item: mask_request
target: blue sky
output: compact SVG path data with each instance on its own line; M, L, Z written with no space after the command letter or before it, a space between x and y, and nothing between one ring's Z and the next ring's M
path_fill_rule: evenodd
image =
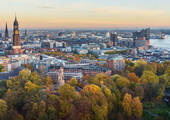
M0 23L0 27L3 28L7 20L9 27L12 27L12 23L14 18L15 13L16 13L19 21L22 28L99 28L106 27L104 28L125 27L170 27L170 0L0 0L1 4L0 5L0 17L1 15Z

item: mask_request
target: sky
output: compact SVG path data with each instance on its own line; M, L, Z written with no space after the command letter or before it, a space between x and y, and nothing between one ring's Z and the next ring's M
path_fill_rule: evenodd
M105 28L138 27L151 27L170 28L170 0L0 0L0 29L4 29L6 21L8 23L8 27L11 28L14 20L15 14L16 14L21 28Z

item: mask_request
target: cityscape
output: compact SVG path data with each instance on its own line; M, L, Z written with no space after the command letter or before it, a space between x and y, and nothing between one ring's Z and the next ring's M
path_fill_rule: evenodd
M130 23L128 17L124 20L126 24L118 24L114 27L112 23L97 22L92 25L93 22L81 20L76 24L76 21L67 26L67 22L62 24L65 27L49 27L46 21L51 21L52 10L58 6L54 7L58 0L54 0L54 6L44 6L40 8L50 9L48 19L38 20L37 25L45 21L44 23L36 28L33 24L26 25L23 18L25 16L17 13L14 14L12 19L5 21L0 29L0 120L89 120L170 120L170 28L166 22L153 24L148 20L147 26L140 24L136 20L136 27ZM9 4L16 6L31 4L41 4L36 2L23 0L23 2L16 2ZM82 5L77 1L78 5L73 5L80 11L92 10L90 7L80 9ZM138 16L131 10L127 10L127 16L136 17ZM95 9L102 14L113 14L107 11L104 13L99 9ZM72 15L75 8L70 7L70 16ZM147 15L151 14L154 20L155 18L154 13L150 12L147 14L143 11ZM105 3L110 4L113 2L102 2L105 9ZM161 0L157 0L155 5L159 5ZM34 14L37 12L30 11L30 15ZM95 11L96 17L101 16ZM55 22L52 22L53 26L57 26ZM85 6L91 4L87 1L88 4L82 4ZM59 13L63 16L67 13ZM37 14L36 18L42 18ZM82 15L77 14L80 19ZM142 2L145 7L145 0ZM117 1L112 3L118 4ZM50 0L45 0L45 1L50 2ZM91 5L95 4L92 1ZM70 22L73 19L69 18ZM143 16L142 12L139 13ZM111 8L109 6L107 10ZM123 9L117 9L121 11ZM109 28L107 24L110 24ZM132 18L134 24L135 22Z

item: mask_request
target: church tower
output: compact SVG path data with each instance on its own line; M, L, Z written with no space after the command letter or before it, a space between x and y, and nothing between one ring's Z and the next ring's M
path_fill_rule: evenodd
M5 41L8 41L9 37L7 24L6 22L5 34Z
M16 17L15 15L15 20L13 26L13 46L14 54L21 54L22 52L20 39L19 30L19 25Z
M16 16L15 19L13 27L13 46L20 46L21 45L20 42L19 30L19 26Z

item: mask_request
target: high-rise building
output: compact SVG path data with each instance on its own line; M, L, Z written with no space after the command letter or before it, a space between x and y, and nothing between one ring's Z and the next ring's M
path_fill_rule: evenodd
M0 40L2 40L2 33L0 33Z
M27 30L25 30L24 36L24 40L27 41L28 41L28 39Z
M115 31L115 33L111 33L110 38L110 42L111 42L113 46L117 46L118 40L118 35Z
M8 41L9 37L7 24L6 22L5 34L5 41Z

